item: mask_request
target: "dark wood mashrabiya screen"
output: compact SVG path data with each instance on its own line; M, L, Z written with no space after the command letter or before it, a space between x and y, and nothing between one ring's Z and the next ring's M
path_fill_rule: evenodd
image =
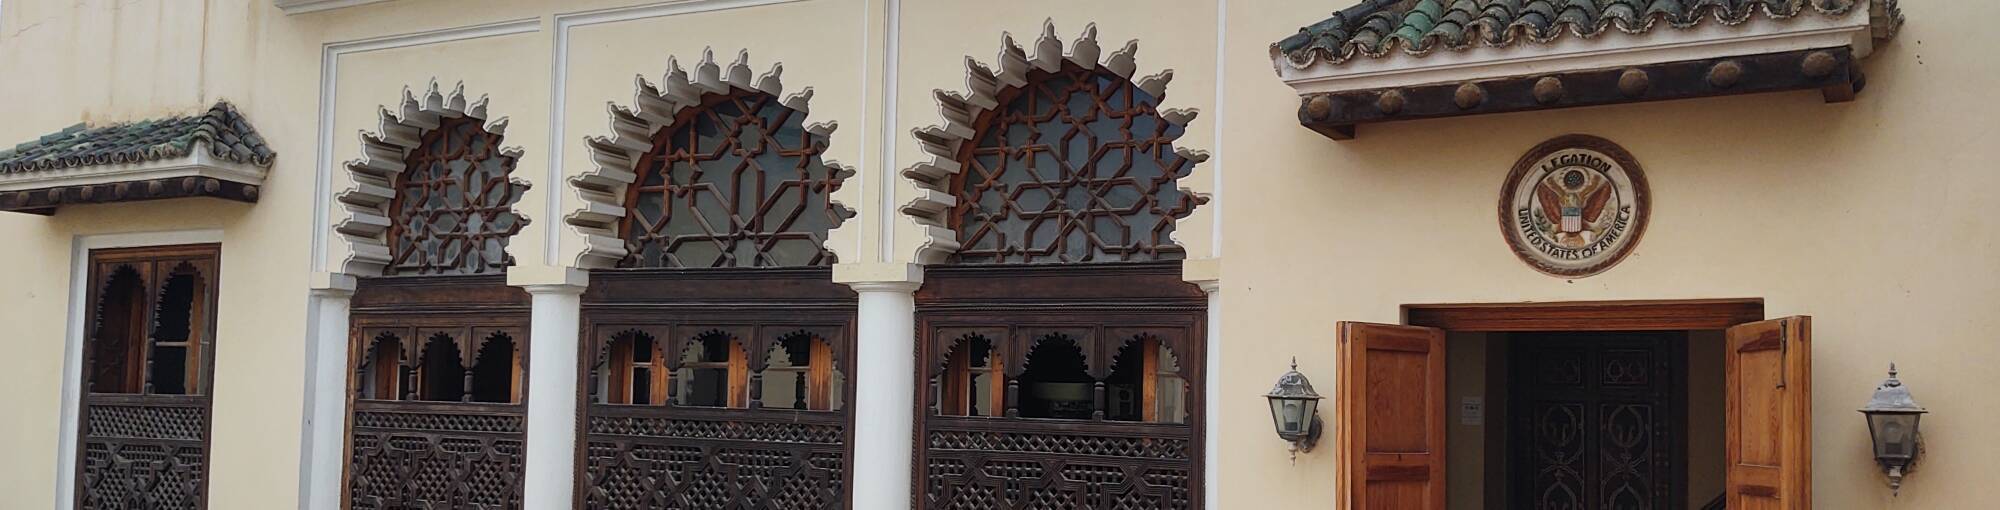
M77 506L89 509L193 509L206 507L211 407L210 394L218 283L219 245L190 245L180 246L95 250L90 253L87 330L84 367Z
M1199 289L1180 280L1178 262L1079 266L933 268L918 296L921 368L926 385L921 433L922 505L934 509L1186 509L1199 508L1201 392L1205 298Z
M1171 239L1177 223L1204 200L1177 187L1200 159L1173 148L1191 116L1158 109L1163 97L1102 66L1087 68L1063 59L1058 68L1029 67L1021 84L998 91L995 108L979 113L955 160L960 171L949 182L957 203L946 216L961 245L942 265L930 267L917 297L922 389L919 503L928 509L1199 509L1202 421L1200 417L1206 298L1202 291L1180 279L1185 250Z
M585 374L589 397L585 420L585 507L593 509L687 508L692 509L776 508L789 509L847 509L850 412L845 404L854 391L852 373L854 293L832 281L827 268L760 269L596 272L584 300L584 327L588 340Z
M830 199L851 171L826 164L821 157L828 139L804 124L806 115L765 92L733 88L705 95L654 134L651 147L636 163L636 180L626 188L624 219L618 230L629 253L614 269L596 270L582 304L585 341L582 372L589 397L584 418L583 504L590 509L847 509L850 414L844 404L855 390L850 379L855 293L830 279L835 255L825 247L827 233L853 214Z
M354 336L349 468L347 473L348 505L356 509L433 508L512 509L521 507L524 442L524 388L529 306L527 293L506 285L502 275L480 276L363 279L356 295L351 324Z
M525 291L506 285L504 272L514 261L506 251L507 241L528 222L513 209L527 186L510 178L517 158L501 148L502 136L483 127L485 119L464 115L442 117L403 158L407 168L396 177L386 238L390 261L381 276L360 279L351 313L349 457L346 504L353 509L447 508L489 510L522 508L525 388L530 300Z

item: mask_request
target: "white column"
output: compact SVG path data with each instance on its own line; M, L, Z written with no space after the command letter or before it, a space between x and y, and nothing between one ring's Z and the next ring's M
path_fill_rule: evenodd
M522 288L532 296L532 311L527 364L530 374L526 391L527 409L525 458L524 507L539 510L561 510L574 508L577 434L580 296L587 286L588 272L569 268L531 268L517 272L510 268L509 283Z
M915 446L914 427L917 386L914 361L916 348L914 291L921 286L921 267L909 264L858 264L836 266L836 281L847 284L858 293L856 388L863 388L853 397L854 426L852 507L859 509L911 509L914 484L911 453Z
M305 400L306 416L304 423L305 442L302 463L301 508L307 510L338 510L342 497L341 483L345 466L345 439L350 311L356 280L351 276L335 273L316 274L310 296L309 338L306 351L307 392Z
M1221 448L1220 441L1223 418L1220 403L1222 399L1222 341L1221 286L1219 280L1194 281L1207 295L1206 327L1205 338L1206 343L1203 386L1204 390L1204 432L1203 509L1224 509L1221 496L1220 465Z

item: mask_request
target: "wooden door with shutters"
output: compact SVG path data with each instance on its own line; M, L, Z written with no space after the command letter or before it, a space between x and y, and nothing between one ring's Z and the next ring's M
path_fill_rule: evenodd
M1445 508L1445 331L1433 328L1348 322L1338 324L1337 384L1333 427L1341 472L1340 482L1346 510L1440 510Z
M1727 330L1726 368L1728 389L1727 404L1727 508L1734 510L1810 510L1811 418L1810 317L1796 316L1737 325Z

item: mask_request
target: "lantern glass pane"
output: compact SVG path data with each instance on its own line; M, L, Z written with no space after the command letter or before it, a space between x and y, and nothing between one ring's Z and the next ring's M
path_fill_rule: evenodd
M1876 454L1878 458L1908 458L1914 454L1914 436L1916 415L1895 413L1878 413L1870 415L1871 427L1876 436L1875 440Z

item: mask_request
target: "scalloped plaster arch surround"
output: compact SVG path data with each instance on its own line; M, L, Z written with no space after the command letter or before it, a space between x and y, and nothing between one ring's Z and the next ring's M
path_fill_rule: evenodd
M1098 31L1095 23L1089 23L1079 37L1066 48L1051 19L1044 22L1041 35L1035 39L1033 56L1017 43L1011 33L1003 32L997 70L969 56L964 60L968 71L966 93L937 89L933 91L945 124L917 129L912 133L931 160L917 163L902 172L904 179L915 187L917 195L898 210L923 233L914 256L917 264L938 264L959 249L958 234L949 226L948 211L958 203L949 183L962 169L956 158L961 147L977 136L975 124L982 114L1001 106L997 99L1003 91L1027 85L1026 77L1032 68L1055 73L1065 60L1087 69L1104 69L1133 82L1136 87L1166 102L1165 88L1175 73L1171 68L1133 80L1139 43L1134 39L1106 56L1097 39ZM1174 151L1194 164L1194 170L1185 180L1193 181L1210 178L1202 170L1209 153L1177 145ZM1160 109L1162 119L1186 126L1199 112L1191 108ZM1179 190L1198 199L1194 214L1205 214L1201 205L1214 197L1182 186ZM1170 238L1180 245L1178 229Z
M507 118L489 119L487 110L488 98L483 95L472 101L467 101L461 81L448 96L441 92L437 81L432 79L421 98L406 87L398 110L380 107L380 126L376 133L360 132L362 157L343 164L354 184L336 196L348 215L334 226L349 246L349 255L342 265L342 273L355 276L381 276L393 257L386 236L392 221L390 209L401 175L408 167L403 157L420 146L422 137L427 131L438 128L442 118L469 118L481 121L486 132L505 137ZM525 153L520 147L501 147L501 155L518 160ZM512 176L509 183L529 190L529 182ZM516 210L522 226L532 220Z
M762 92L781 99L780 105L810 116L809 104L814 92L810 86L790 96L783 96L782 63L773 64L770 70L754 79L747 50L741 50L727 69L715 62L712 48L706 49L691 75L671 56L660 87L640 76L635 77L636 90L631 108L608 102L611 136L586 136L594 168L567 180L583 204L565 217L565 222L587 240L575 262L578 268L612 268L629 253L617 228L626 213L625 200L627 187L637 180L636 163L653 148L653 138L660 130L671 128L681 110L701 106L704 94L724 94L736 90ZM837 122L805 123L806 131L829 141ZM842 179L855 175L855 169L824 157L821 162ZM841 222L822 242L823 248L839 256L841 243L831 241L839 229L851 222ZM845 204L828 196L834 207L847 211Z

